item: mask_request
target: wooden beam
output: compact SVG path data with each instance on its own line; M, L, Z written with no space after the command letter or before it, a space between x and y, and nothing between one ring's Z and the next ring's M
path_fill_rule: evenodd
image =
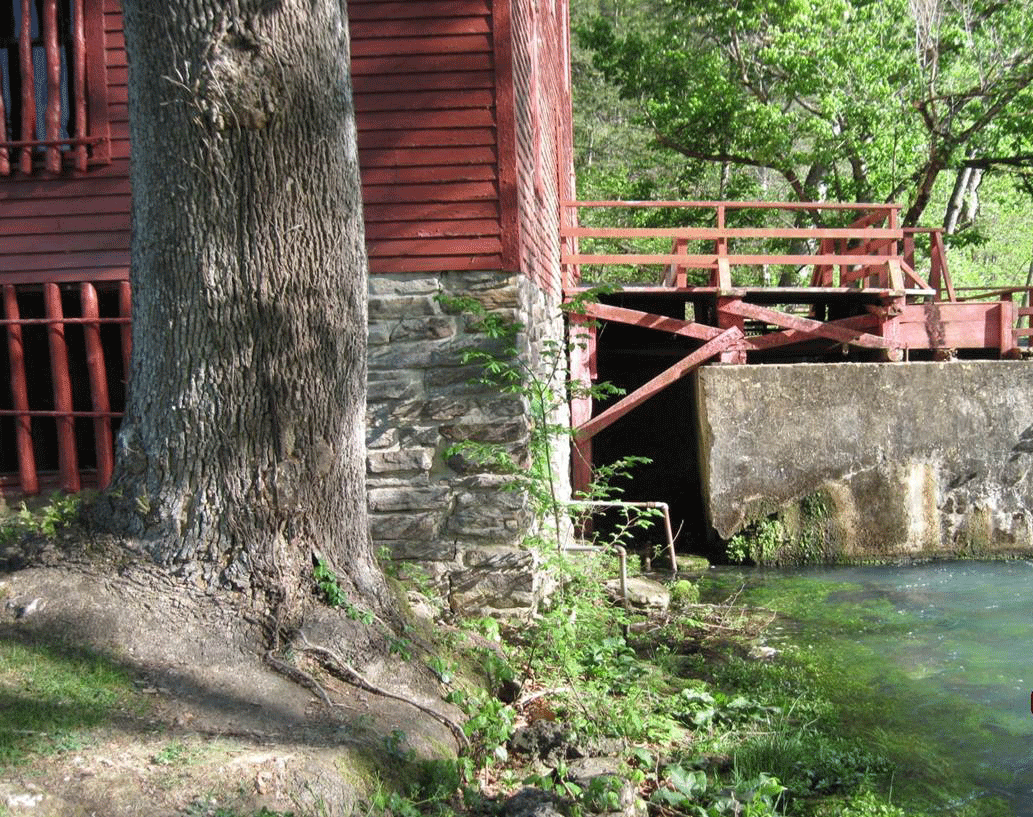
M798 265L863 265L868 266L885 265L887 259L886 255L836 254L824 255L788 254L784 255L732 254L725 256L717 254L675 254L671 253L657 254L638 253L616 254L564 253L561 258L562 263L583 265L604 264L676 265L691 268L711 268L717 265L719 259L724 258L732 265L744 265L755 266L769 264Z
M710 240L746 238L834 239L883 240L891 242L903 238L903 231L884 228L729 228L707 227L639 228L611 227L591 227L578 226L561 228L561 235L565 237L620 238L650 238L661 237L688 240Z
M726 311L744 317L761 321L785 328L807 333L814 336L830 338L837 341L868 348L895 348L894 344L878 336L845 328L831 323L825 323L742 302L732 302L722 307Z
M611 406L595 417L577 427L575 434L576 441L590 438L609 426L653 395L680 379L707 361L743 339L743 333L737 328L733 327L707 343Z
M661 331L705 341L711 340L721 335L721 330L707 325L616 306L595 303L585 305L585 314L591 317Z
M746 338L747 348L751 351L761 351L813 340L817 337L814 333L808 330L786 329L784 331ZM823 323L823 326L837 326L863 334L868 330L879 328L880 321L876 315L859 315Z

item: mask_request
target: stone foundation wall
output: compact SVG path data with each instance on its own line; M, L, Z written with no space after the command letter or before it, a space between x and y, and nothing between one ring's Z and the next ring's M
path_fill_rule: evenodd
M536 518L526 496L502 489L507 478L447 449L462 439L501 445L524 467L530 464L531 413L526 399L470 382L481 374L479 366L462 364L463 351L470 348L501 349L500 344L471 329L471 316L449 312L434 298L437 294L474 296L485 308L526 326L517 339L524 360L540 368L543 341L562 338L562 323L555 300L521 277L497 272L453 272L437 274L405 273L371 276L369 291L369 359L367 431L368 452L367 479L374 548L387 548L392 558L417 564L456 610L472 613L498 612L508 614L533 610L544 591L535 553L523 543L536 532ZM557 466L562 459L560 490L569 495L564 454L557 454Z
M716 533L725 540L752 525L753 539L769 550L759 555L765 562L870 561L961 556L1030 555L1033 545L1033 365L1019 360L938 363L706 366L697 372L701 466L707 511Z

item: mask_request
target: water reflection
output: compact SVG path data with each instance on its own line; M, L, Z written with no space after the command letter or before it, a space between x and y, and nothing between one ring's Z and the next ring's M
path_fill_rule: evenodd
M975 778L984 780L984 791L1006 795L1020 817L1033 817L1033 715L1030 708L1030 694L1033 687L1033 562L958 562L899 567L814 568L749 572L747 581L764 583L786 577L812 578L817 582L849 583L850 587L828 593L828 605L851 603L882 611L882 625L858 626L857 631L841 636L867 648L876 662L883 661L887 674L896 669L928 693L928 705L916 701L915 718L923 729L935 728L948 737L958 728L954 713L944 704L952 695L979 706L982 736L979 745L967 745L959 735L958 756L971 758ZM898 621L904 629L884 625ZM888 694L897 694L890 684ZM801 632L794 639L808 636Z

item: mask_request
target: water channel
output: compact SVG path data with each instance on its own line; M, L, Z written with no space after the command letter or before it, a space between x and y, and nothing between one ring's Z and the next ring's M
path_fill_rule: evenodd
M766 637L771 646L794 644L796 650L817 650L869 696L858 732L871 729L873 734L893 733L896 740L913 744L915 763L939 764L940 772L954 784L958 804L996 796L1008 804L1017 817L1033 817L1033 715L1030 708L1033 685L1033 561L1007 562L957 562L898 567L801 568L789 570L712 569L707 576L715 593L743 583L742 599L784 613Z

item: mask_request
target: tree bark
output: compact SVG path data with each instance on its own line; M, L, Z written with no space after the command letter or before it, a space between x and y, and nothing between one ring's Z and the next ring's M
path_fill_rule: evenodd
M133 343L127 414L119 437L116 476L98 514L106 526L140 539L155 560L202 584L257 591L302 584L315 553L331 562L360 595L380 597L382 584L369 541L365 496L366 263L344 0L173 0L159 9L144 0L124 0L132 145L133 233L132 253Z

